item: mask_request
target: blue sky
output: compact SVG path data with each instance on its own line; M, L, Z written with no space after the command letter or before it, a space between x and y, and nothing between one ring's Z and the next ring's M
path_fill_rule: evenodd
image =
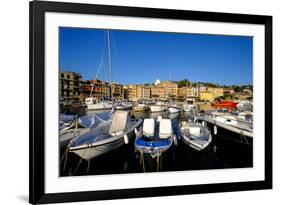
M224 85L241 85L252 84L253 66L252 60L253 50L253 44L252 37L242 36L233 36L188 34L136 31L111 30L111 48L113 77L113 81L125 84L132 84L153 83L158 77L161 81L169 79L169 73L172 69L172 80L178 80L187 79L195 82L199 81L217 83ZM104 69L104 73L100 72L99 77L101 79L109 80L109 69L106 31L94 29L67 28L61 27L59 31L60 33L60 71L72 71L81 73L84 80L94 79L103 55Z

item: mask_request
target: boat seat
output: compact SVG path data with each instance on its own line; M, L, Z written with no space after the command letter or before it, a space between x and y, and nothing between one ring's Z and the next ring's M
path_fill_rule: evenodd
M200 135L200 127L190 127L189 130L191 135L198 136Z
M154 136L155 124L155 123L154 119L144 119L143 128L143 132L145 136L150 137Z
M162 119L160 120L159 131L159 138L161 139L165 139L169 138L172 134L172 124L170 119Z
M157 118L157 122L160 122L162 120L162 116L158 116Z

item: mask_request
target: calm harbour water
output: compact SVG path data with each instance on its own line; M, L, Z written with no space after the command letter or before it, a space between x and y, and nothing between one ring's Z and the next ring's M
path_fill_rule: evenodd
M181 171L192 170L215 169L253 167L253 145L244 140L235 134L218 129L217 135L214 135L212 125L208 124L213 136L211 144L204 150L199 152L194 150L186 145L182 142L178 133L177 128L179 121L184 120L190 117L190 113L168 114L167 112L157 113L142 112L140 113L132 113L137 117L145 118L150 117L157 118L158 114L165 118L170 118L172 121L174 132L177 136L178 140L178 145L173 145L167 152L162 155L160 170L158 171ZM140 154L134 150L134 138L128 144L90 161L90 165L89 172L87 172L88 162L84 160L77 168L80 158L76 155L72 153L69 153L65 170L63 170L63 163L60 164L60 176L72 176L77 167L76 175L97 175L112 174L133 173L148 172L155 172L157 166L156 159L146 155L144 166L140 163ZM64 150L60 150L60 156L62 156Z

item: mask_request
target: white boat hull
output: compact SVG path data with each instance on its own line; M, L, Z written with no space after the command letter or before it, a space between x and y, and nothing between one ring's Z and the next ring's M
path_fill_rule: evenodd
M163 105L151 105L150 107L150 111L153 112L161 112L166 110L166 107Z
M184 113L185 112L189 112L195 109L196 107L193 105L184 105L183 108Z
M189 137L184 135L182 138L184 143L197 151L201 151L205 149L210 143L212 138L210 136L210 140L209 141L205 141L202 143L198 143L190 139L192 138Z
M179 125L179 131L182 137L182 139L184 143L197 151L201 151L205 149L210 144L212 140L212 136L208 129L205 127L200 125L196 125L193 123L187 123L190 125ZM200 129L200 133L194 134L187 130L191 129L191 127L196 127L194 128Z
M72 152L73 152L82 158L86 160L90 160L91 159L99 156L109 152L110 151L115 150L120 147L124 144L124 140L123 137L118 139L117 139L109 143L107 143L90 147L88 148L79 149L71 151Z
M83 145L75 147L70 147L69 151L74 153L86 160L89 160L96 157L109 152L115 150L125 144L124 134L125 135L126 134L127 135L129 140L134 136L134 129L138 127L141 123L143 121L139 120L130 130L129 129L127 133L124 133L116 136L112 136L109 138L90 144Z
M75 129L65 130L66 131L61 131L59 135L59 142L60 148L65 148L76 135L77 137L77 134L81 135L89 131L89 128L78 128L78 129L76 132Z
M88 110L108 110L112 109L113 105L112 107L112 104L106 103L99 103L95 104L88 104L87 106Z
M132 105L118 105L114 107L116 108L114 109L119 110L128 110L132 109Z
M145 105L136 105L138 106L134 106L133 109L133 110L137 112L140 111L144 111L149 110L149 107Z
M176 113L180 112L180 109L179 108L169 107L168 110L170 113Z

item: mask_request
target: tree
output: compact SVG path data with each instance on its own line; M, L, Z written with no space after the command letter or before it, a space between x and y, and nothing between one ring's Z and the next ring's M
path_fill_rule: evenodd
M191 81L190 81L186 79L182 80L177 82L178 87L185 87L190 85Z

